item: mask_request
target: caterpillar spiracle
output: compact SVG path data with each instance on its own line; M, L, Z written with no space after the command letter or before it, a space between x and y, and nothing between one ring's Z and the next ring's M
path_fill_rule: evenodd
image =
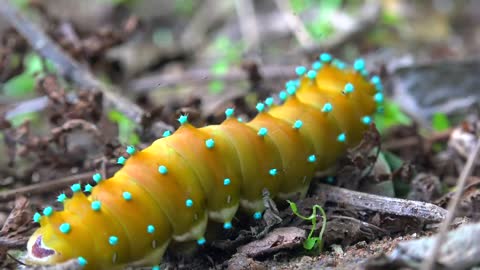
M284 91L257 104L258 115L248 123L240 122L234 115L234 108L225 110L226 119L220 124L197 128L188 123L187 115L182 115L178 120L181 125L174 134L166 134L141 151L137 151L132 146L127 148L128 158L120 157L118 161L124 166L109 179L104 179L98 174L92 175L96 186L75 184L70 187L74 194L69 199L63 193L57 199L63 206L63 211L55 211L50 206L43 209L43 214L37 213L32 218L41 225L27 243L27 261L36 264L50 264L75 259L87 269L118 269L131 265L146 265L157 269L165 250L171 241L196 241L200 246L205 243L204 233L209 219L223 224L224 229L232 229L232 220L239 208L256 219L260 219L265 207L262 200L262 192L265 188L274 199L279 200L300 198L305 195L315 171L330 168L347 149L359 143L379 105L383 100L382 85L378 76L369 77L364 60L358 59L350 66L324 52L309 70L302 66L296 68L298 79L287 82Z

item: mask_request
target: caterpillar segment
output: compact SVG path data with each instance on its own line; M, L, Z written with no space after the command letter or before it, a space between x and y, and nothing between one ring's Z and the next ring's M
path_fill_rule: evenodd
M187 116L183 115L178 119L181 125L174 134L167 132L150 146L140 151L131 146L127 148L128 159L120 156L118 162L124 166L109 179L102 179L98 173L93 176L94 186L87 184L82 192L81 185L76 184L71 187L73 194L70 199L62 193L56 200L63 204L63 210L55 211L50 206L34 216L34 221L40 223L40 228L31 236L27 246L27 262L35 264L51 264L75 259L87 269L119 269L133 265L150 266L156 270L166 249L171 241L196 241L200 246L205 243L204 233L209 219L223 224L224 229L232 229L232 220L239 209L247 213L255 219L260 219L264 210L262 193L265 188L272 198L281 200L304 197L314 172L331 167L347 149L359 143L363 133L372 122L372 117L383 100L383 87L378 76L369 77L362 59L355 61L352 67L324 52L309 70L301 66L296 69L298 79L287 82L283 91L275 98L271 97L257 104L258 115L247 124L235 118L233 107L225 111L226 118L221 124L197 128L189 124Z

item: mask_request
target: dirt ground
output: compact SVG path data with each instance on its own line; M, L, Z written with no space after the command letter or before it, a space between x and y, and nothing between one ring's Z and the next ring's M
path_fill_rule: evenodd
M104 178L112 176L120 167L118 159L129 145L143 150L154 141L177 129L179 116L184 115L197 127L222 123L226 108L233 107L243 122L256 116L256 102L278 94L288 80L295 78L297 65L310 65L326 51L349 64L359 58L365 59L368 76L381 79L382 105L360 144L349 150L330 170L316 173L306 197L290 205L283 201L273 201L264 193L265 214L258 222L240 214L234 220L234 228L226 233L216 223L209 227L206 246L173 243L160 267L165 269L471 269L480 264L476 225L480 216L479 113L480 28L480 1L422 1L388 0L383 1L309 0L215 1L115 0L4 0L0 5L0 191L0 269L82 269L78 260L43 268L25 264L26 243L38 225L32 219L35 212L42 212L49 204L59 210L58 196L71 194L70 185L89 183L95 173Z

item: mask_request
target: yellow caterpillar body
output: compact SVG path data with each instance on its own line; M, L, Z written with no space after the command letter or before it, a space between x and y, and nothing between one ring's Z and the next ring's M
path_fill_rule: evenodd
M257 104L258 115L246 124L236 119L232 108L226 110L226 120L221 124L197 128L189 124L186 116L179 117L181 127L172 135L157 140L148 148L138 151L131 147L126 150L130 155L128 159L121 157L118 162L125 165L111 178L102 180L99 174L92 176L97 185L82 187L78 184L72 186L73 196L67 199L63 193L57 200L63 204L64 211L53 211L51 207L44 208L43 214L36 213L33 219L41 225L28 242L28 261L37 264L51 264L77 258L79 263L87 269L116 269L131 265L149 265L156 269L170 241L196 241L200 245L205 243L204 235L208 219L222 223L225 230L233 227L231 222L239 208L257 219L261 219L263 210L262 192L265 188L274 199L290 199L304 196L315 170L330 168L346 149L357 144L372 121L372 116L383 99L381 82L377 76L368 79L363 60L357 60L351 68L327 54L322 54L309 71L304 66L296 69L299 79L287 82L285 91L280 92L279 98L269 98L262 103Z

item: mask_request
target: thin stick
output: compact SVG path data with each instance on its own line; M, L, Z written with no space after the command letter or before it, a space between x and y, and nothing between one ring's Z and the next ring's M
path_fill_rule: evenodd
M457 183L455 193L451 201L448 206L448 210L447 215L445 219L441 225L432 250L431 255L426 258L423 262L420 269L425 270L429 270L433 269L438 256L440 252L440 248L445 240L449 226L454 218L455 214L466 184L467 180L471 173L474 167L475 162L480 153L480 140L476 145L474 149L470 154L467 161L466 165L462 171Z
M315 193L320 194L328 201L338 203L336 204L348 205L353 207L366 209L382 213L408 217L420 218L432 223L444 220L447 213L446 210L433 204L417 201L380 196L366 193L359 192L323 184L320 183Z
M13 199L18 195L25 195L40 194L64 189L64 188L76 183L85 183L90 180L95 171L83 173L52 180L26 186L10 190L0 191L0 201L5 201ZM113 174L116 169L112 167L108 171L109 175Z
M159 87L171 87L190 83L193 84L206 84L213 80L221 80L227 82L247 80L247 74L242 70L238 68L232 68L225 74L220 75L212 74L210 70L201 68L197 69L191 69L181 73L167 73L159 72L150 74L131 81L127 86L131 90L139 93L151 91ZM281 66L260 66L262 77L266 80L295 78L295 73L294 71L296 66L291 65Z

